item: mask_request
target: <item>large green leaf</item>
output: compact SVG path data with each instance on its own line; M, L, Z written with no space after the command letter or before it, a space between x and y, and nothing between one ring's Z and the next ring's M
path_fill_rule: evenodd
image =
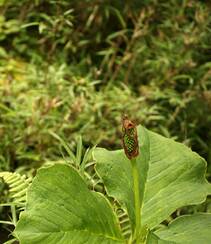
M186 146L152 132L139 125L138 130L138 134L140 149L140 154L137 159L139 165L140 181L140 189L142 190L143 200L141 211L142 225L146 225L151 229L167 218L173 212L178 208L186 205L202 203L210 190L210 184L205 180L206 162L199 155L193 152ZM111 151L99 148L94 151L94 156L97 162L96 167L97 172L103 180L109 195L115 198L127 208L132 225L134 227L134 211L133 188L131 169L131 164L124 154L123 150Z
M182 216L172 221L169 225L169 226L164 229L158 230L154 233L162 240L167 241L167 243L189 244L210 244L211 242L211 214L205 213L199 213L201 214L196 214L188 216ZM149 244L153 244L150 241Z
M51 167L40 169L31 186L27 194L27 203L26 210L21 214L20 219L15 230L15 234L22 244L59 244L74 243L72 244L95 243L123 243L119 225L116 217L112 211L110 204L103 195L88 190L86 185L80 176L74 169L67 165L61 164L63 165L58 164Z
M100 148L96 148L94 152L94 156L97 160L96 169L102 178L109 195L114 197L122 203L124 203L129 213L130 218L133 230L134 229L135 223L134 201L133 186L131 163L124 154L123 150L109 151L105 149ZM144 195L145 185L147 178L148 167L149 155L148 150L149 152L149 138L146 130L142 126L139 129L139 135L141 132L141 142L139 143L141 147L140 154L137 158L140 175L140 195L142 196Z

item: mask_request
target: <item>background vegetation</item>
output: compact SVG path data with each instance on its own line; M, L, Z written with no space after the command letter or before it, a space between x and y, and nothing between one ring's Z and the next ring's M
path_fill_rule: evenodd
M77 1L59 0L36 0L30 1L0 0L0 148L0 170L23 172L33 176L37 169L46 161L58 159L61 155L59 148L60 142L53 137L51 132L55 132L69 143L74 152L77 135L82 134L85 147L97 144L112 149L121 147L120 135L121 131L120 121L123 113L127 113L139 123L167 137L173 138L188 145L208 161L208 171L207 178L210 179L211 169L211 59L211 5L209 1L189 0L136 0L132 1L92 0ZM207 211L211 209L208 199L205 205L192 207L180 211L187 212L200 210ZM9 214L2 210L0 219L7 219ZM5 193L7 189L1 184L1 192ZM1 202L5 199L6 195L1 193Z

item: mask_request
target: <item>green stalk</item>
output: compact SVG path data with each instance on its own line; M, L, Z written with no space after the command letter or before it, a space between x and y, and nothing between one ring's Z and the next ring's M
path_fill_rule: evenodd
M136 158L132 158L134 159L131 159L132 170L133 180L134 199L135 205L135 227L134 238L136 242L136 244L140 243L140 236L141 222L140 205L141 207L140 202L139 185L139 177L138 168L136 160Z

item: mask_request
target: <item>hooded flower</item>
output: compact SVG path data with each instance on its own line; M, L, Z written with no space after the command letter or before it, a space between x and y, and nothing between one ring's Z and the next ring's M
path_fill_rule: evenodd
M122 138L124 150L127 157L130 159L137 157L139 153L139 148L138 144L137 131L136 124L133 122L129 120L127 116L124 116L122 120L122 126L123 134Z

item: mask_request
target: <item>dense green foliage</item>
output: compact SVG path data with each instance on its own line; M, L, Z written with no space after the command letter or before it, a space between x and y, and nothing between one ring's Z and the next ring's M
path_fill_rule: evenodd
M45 161L60 160L61 152L66 156L67 154L60 145L61 142L53 137L53 131L68 142L72 151L76 150L76 140L78 133L82 135L85 147L96 144L113 149L120 147L121 119L123 113L127 113L139 123L167 137L175 139L191 147L207 160L208 164L207 178L210 179L211 171L211 76L210 47L211 33L211 5L209 1L191 0L136 0L132 1L110 0L101 1L93 0L59 0L24 0L20 1L10 0L0 0L0 160L0 171L17 171L32 176ZM184 208L178 212L190 213L200 211L210 212L210 198L206 203L197 207ZM7 201L7 189L0 184L0 191L6 194L0 194L0 202ZM0 219L8 219L8 213L4 211Z
M203 202L208 194L211 194L211 185L206 180L204 176L206 165L205 161L198 155L182 144L176 142L171 139L165 138L144 128L139 125L138 132L140 147L140 154L136 159L137 167L136 171L139 176L138 185L138 191L141 203L137 212L134 208L135 199L132 194L135 189L133 182L132 166L130 161L126 156L123 150L110 151L100 148L94 149L94 155L97 173L103 181L106 190L104 194L88 189L83 177L85 170L79 174L74 168L66 164L58 164L40 169L28 191L26 209L21 214L14 233L22 244L69 243L104 243L153 244L150 240L146 242L148 233L156 231L154 236L169 244L175 243L198 243L209 244L211 239L210 227L211 223L211 214L185 215L169 224L168 228L160 224L170 216L178 208L188 204L195 204ZM141 228L139 241L132 242L135 238L134 230L137 224L135 220L136 214L140 217ZM121 209L127 214L129 221L119 215L117 209Z

